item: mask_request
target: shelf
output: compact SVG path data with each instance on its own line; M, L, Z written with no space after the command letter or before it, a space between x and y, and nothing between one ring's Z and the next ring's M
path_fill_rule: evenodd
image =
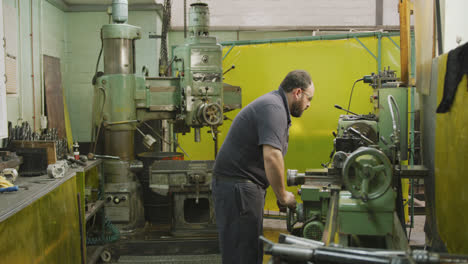
M103 200L99 200L94 203L88 203L88 211L85 212L85 221L87 222L90 218L96 214L96 212L100 210L104 205L104 201Z

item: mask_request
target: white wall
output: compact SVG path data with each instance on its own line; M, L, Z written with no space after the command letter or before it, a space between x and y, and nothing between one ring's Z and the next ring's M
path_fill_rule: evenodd
M6 94L5 79L4 75L5 73L4 50L3 44L1 45L0 46L0 139L4 138L8 136L7 131L7 127L6 98ZM0 40L2 40L4 35L3 30L3 15L0 21ZM3 4L0 0L0 14L3 14Z
M398 26L399 24L398 1L399 2L398 0L384 0L383 3L383 25L389 25Z
M64 34L64 30L58 31L53 31L52 28L64 28L64 13L51 5L46 0L32 1L32 8L29 1L19 0L3 0L4 8L7 7L11 13L17 21L18 29L16 30L17 38L16 42L18 75L17 80L17 94L9 94L6 101L7 111L7 118L15 125L20 121L27 121L33 127L39 130L43 102L42 99L42 89L41 62L42 54L52 55L60 58L63 57ZM33 44L31 48L31 32L33 37ZM5 28L12 26L5 22ZM32 9L32 29L31 26L31 7Z
M288 0L203 0L210 6L210 22L211 26L225 27L270 27L274 26L289 27L318 26L375 26L375 18L376 0ZM398 0L383 0L383 19L384 25L399 25L398 10ZM172 1L172 19L171 23L172 27L183 27L183 1ZM187 0L187 14L191 3L196 2L196 0ZM164 1L158 0L159 4Z
M464 0L445 0L445 3L441 3L441 9L445 7L445 11L444 22L442 26L443 32L443 44L444 52L447 52L457 47L459 44L457 44L457 38L461 40L460 44L464 44L468 41L468 18L467 14L468 8L468 1Z
M97 60L101 45L100 36L101 27L108 23L108 15L104 12L70 12L65 14L67 20L65 30L66 34L66 41L65 58L61 63L65 66L62 77L64 83L64 87L71 124L73 138L75 141L86 142L91 141L91 133L92 107L94 91L91 81L94 75ZM140 75L143 64L148 68L151 76L157 76L158 72L158 68L160 40L149 38L149 32L155 32L160 35L161 21L158 15L155 11L129 11L129 17L128 24L141 27L142 31L141 39L135 41L135 46L136 54L135 58L136 66L136 72ZM98 70L103 71L103 53L102 54Z

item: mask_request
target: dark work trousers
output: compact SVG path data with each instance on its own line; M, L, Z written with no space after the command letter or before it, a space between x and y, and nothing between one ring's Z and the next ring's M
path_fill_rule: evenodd
M220 248L222 256L223 264L233 263L240 264L262 263L263 257L263 243L259 240L259 236L263 234L263 212L266 190L254 183L246 180L238 182L221 178L216 180L215 176L212 183L213 193L213 199L215 206L215 211L216 223L218 228Z

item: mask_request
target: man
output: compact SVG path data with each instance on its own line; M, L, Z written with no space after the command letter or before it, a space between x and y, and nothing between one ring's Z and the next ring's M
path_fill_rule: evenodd
M263 212L266 188L271 185L279 203L290 208L295 208L296 202L293 194L285 190L284 159L288 146L289 128L291 124L290 116L299 117L309 106L314 94L314 86L308 73L301 70L296 70L287 74L278 89L260 97L242 109L235 118L215 161L213 183L213 198L215 205L215 215L219 233L220 247L223 263L262 263L263 255L263 246L258 237L263 234Z

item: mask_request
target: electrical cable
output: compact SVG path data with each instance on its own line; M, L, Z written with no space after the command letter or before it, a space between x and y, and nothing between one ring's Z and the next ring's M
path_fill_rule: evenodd
M95 85L98 77L101 77L99 76L98 75L98 68L101 56L102 56L103 47L103 43L102 36L101 37L101 47L98 57L95 69L95 75L94 75L92 80L92 84Z
M356 80L353 85L352 88L350 96L348 105L347 110L349 111L351 103L352 96L355 84L360 81L364 80L364 78L363 78Z
M170 29L171 15L171 0L165 0L164 3L163 9L162 26L161 38L160 49L160 66L163 65L167 67L162 74L166 75L168 67L168 59L167 40L167 36Z
M117 241L120 237L120 232L118 228L109 220L106 217L105 220L104 226L105 230L102 230L103 234L97 236L96 237L92 236L87 236L86 239L86 244L89 245L105 244ZM110 234L104 234L106 232L110 232Z

